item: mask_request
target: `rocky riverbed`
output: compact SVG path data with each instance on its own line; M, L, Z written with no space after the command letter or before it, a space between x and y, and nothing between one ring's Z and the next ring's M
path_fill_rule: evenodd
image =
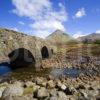
M73 66L69 68L60 67L60 68L46 68L41 71L35 73L29 66L29 68L19 69L15 71L3 76L2 80L0 82L0 100L100 100L100 67L98 62L96 65L96 62L92 62L92 60L89 60L86 64L86 62L81 63L81 60L78 67L73 67ZM84 66L87 65L87 67ZM82 61L84 61L83 59ZM82 66L83 64L83 68ZM97 62L97 59L96 60ZM47 62L46 63L47 65Z
M8 82L1 83L0 86L0 96L1 100L100 100L100 77L97 76L81 75L80 76L76 78L60 77L59 78L49 75L46 77L31 77L27 80L12 80Z

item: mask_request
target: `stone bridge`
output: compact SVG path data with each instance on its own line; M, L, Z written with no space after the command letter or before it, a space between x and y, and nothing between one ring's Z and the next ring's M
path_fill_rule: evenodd
M4 29L0 29L0 62L5 61L11 62L10 63L10 64L13 68L25 66L34 65L36 69L37 67L38 69L42 66L41 63L42 59L46 59L51 58L56 49L56 46L55 46L48 41L44 39L43 39L33 36L26 35L22 33L16 32L12 30Z

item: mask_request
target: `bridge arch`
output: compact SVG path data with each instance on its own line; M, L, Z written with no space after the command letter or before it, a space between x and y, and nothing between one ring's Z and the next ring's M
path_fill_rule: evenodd
M12 51L12 52L8 54L8 56L10 60L10 66L15 69L18 68L27 67L31 65L34 66L35 69L35 63L36 63L35 59L33 55L28 49L23 48L19 48Z
M49 52L47 47L45 46L43 46L41 50L42 59L50 58L49 57Z

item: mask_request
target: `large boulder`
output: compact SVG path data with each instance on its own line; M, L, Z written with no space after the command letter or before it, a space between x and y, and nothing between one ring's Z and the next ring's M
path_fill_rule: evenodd
M22 96L23 94L24 89L22 87L15 85L10 85L12 86L8 86L4 91L2 94L3 99L4 98L10 95L13 96Z
M2 94L4 90L6 87L0 87L0 99L2 96Z
M23 96L8 96L2 99L5 100L38 100L34 98L33 99L33 95L27 95Z

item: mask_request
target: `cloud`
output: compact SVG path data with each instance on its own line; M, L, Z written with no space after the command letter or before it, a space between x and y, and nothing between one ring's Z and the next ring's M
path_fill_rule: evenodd
M97 30L96 33L100 34L100 30Z
M81 18L86 15L86 13L85 8L80 8L76 13L74 17L75 18Z
M15 31L19 31L18 28L12 27L13 28L8 28Z
M21 25L25 25L25 23L21 21L17 22Z
M14 14L16 14L21 17L26 17L30 19L31 19L31 23L29 23L29 25L36 34L36 35L40 36L45 37L55 30L58 29L60 29L64 31L66 30L64 25L64 21L65 23L68 19L67 13L65 8L63 4L62 3L58 3L58 5L56 6L58 6L56 10L55 11L53 2L50 1L52 0L24 0L24 3L23 0L12 0L12 2L15 7L12 11L13 11Z
M74 38L78 38L83 36L87 36L86 35L85 33L84 35L82 31L77 31L79 32L75 32L77 33L73 35Z

